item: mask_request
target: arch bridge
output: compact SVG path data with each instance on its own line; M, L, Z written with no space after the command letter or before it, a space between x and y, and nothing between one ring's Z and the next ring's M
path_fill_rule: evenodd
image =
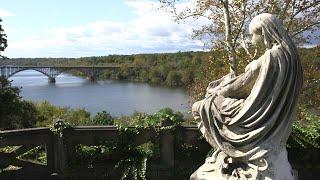
M100 73L104 70L111 69L119 69L121 66L118 64L111 64L113 65L99 66L19 66L5 65L0 67L1 75L7 78L11 77L19 72L27 70L34 70L39 72L43 74L48 77L48 82L53 83L55 83L56 80L55 80L57 76L64 72L68 71L73 70L81 72L85 74L89 80L94 81L99 73ZM132 67L134 66L130 66L128 67Z

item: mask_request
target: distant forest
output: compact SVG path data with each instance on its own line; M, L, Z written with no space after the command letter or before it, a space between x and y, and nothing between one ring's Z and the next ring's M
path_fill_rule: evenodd
M228 69L225 62L220 62L219 53L205 52L179 52L175 53L142 54L130 55L117 55L99 56L75 58L15 58L3 61L2 64L23 65L51 65L64 66L72 65L79 66L83 65L96 66L110 64L120 64L121 68L118 70L106 70L99 74L98 79L103 80L107 79L122 80L126 80L138 82L143 82L160 85L187 87L193 84L195 80L199 80L203 74L205 67L215 65L211 69L223 70ZM299 50L305 73L305 78L310 79L318 78L320 67L320 46L311 49L301 48ZM80 72L68 72L78 76L85 76ZM239 66L244 67L246 62L240 62ZM129 68L129 65L134 65L134 68ZM220 77L212 77L213 80ZM212 60L217 62L212 64ZM227 74L227 71L222 74ZM216 73L217 75L222 73Z
M16 58L4 61L3 64L20 65L55 65L60 66L64 65L69 66L73 65L78 66L84 65L95 66L110 64L120 64L121 68L118 70L106 70L99 74L98 79L102 80L106 79L125 80L140 82L147 82L153 84L171 86L182 86L184 87L193 83L193 79L197 76L199 76L199 70L202 65L208 62L210 53L206 52L178 52L176 53L150 54L124 55L94 56L95 57L68 58ZM82 76L81 72L69 72L75 75ZM129 65L134 65L134 68L129 68Z

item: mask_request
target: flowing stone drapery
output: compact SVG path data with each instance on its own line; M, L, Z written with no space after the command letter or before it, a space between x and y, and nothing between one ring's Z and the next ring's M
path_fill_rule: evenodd
M267 49L261 57L251 62L246 68L244 73L236 77L225 76L218 80L211 82L208 87L205 99L197 102L193 105L193 117L202 121L199 124L199 128L205 138L216 150L214 154L191 176L191 179L275 179L281 180L294 178L291 172L291 167L287 159L287 153L285 147L287 139L290 133L298 95L302 85L302 69L296 47L284 29L282 24L275 16L265 13L257 16L250 22L250 30L253 34L258 33L262 38Z

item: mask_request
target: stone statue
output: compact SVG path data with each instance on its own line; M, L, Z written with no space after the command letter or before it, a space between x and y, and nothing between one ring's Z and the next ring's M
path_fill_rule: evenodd
M195 103L192 108L192 112L195 119L200 121L198 125L201 132L210 145L214 147L215 151L198 170L191 175L190 180L270 180L290 180L294 179L291 167L287 159L286 142L291 131L291 127L294 117L298 95L302 86L302 69L298 53L296 47L284 28L280 20L272 14L265 13L254 17L249 26L249 30L252 35L252 43L256 45L262 44L266 49L263 55L246 66L244 73L234 77L227 75L218 80L212 82L208 85L205 98Z

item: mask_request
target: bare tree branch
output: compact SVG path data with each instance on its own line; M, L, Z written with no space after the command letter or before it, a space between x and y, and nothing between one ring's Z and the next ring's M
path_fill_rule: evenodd
M246 18L246 8L247 4L246 1L243 1L244 5L243 6L243 14L242 19L240 25L240 26L237 30L236 34L233 41L233 46L235 47L239 37L242 32L243 34L243 28Z
M279 16L282 20L283 19L288 10L289 7L291 3L291 0L287 0L289 1L286 1L285 7L284 7Z
M292 16L294 17L298 15L298 14L310 8L314 7L319 4L320 4L320 0L318 1L316 1L312 3L307 6L299 8L297 12Z
M320 86L320 80L315 80L309 83L309 84L304 87L303 86L303 91L304 91L314 88L318 86Z
M307 26L306 26L303 28L295 32L292 36L294 37L301 33L302 33L314 26L317 26L315 25L320 24L320 22L316 22L311 24Z

